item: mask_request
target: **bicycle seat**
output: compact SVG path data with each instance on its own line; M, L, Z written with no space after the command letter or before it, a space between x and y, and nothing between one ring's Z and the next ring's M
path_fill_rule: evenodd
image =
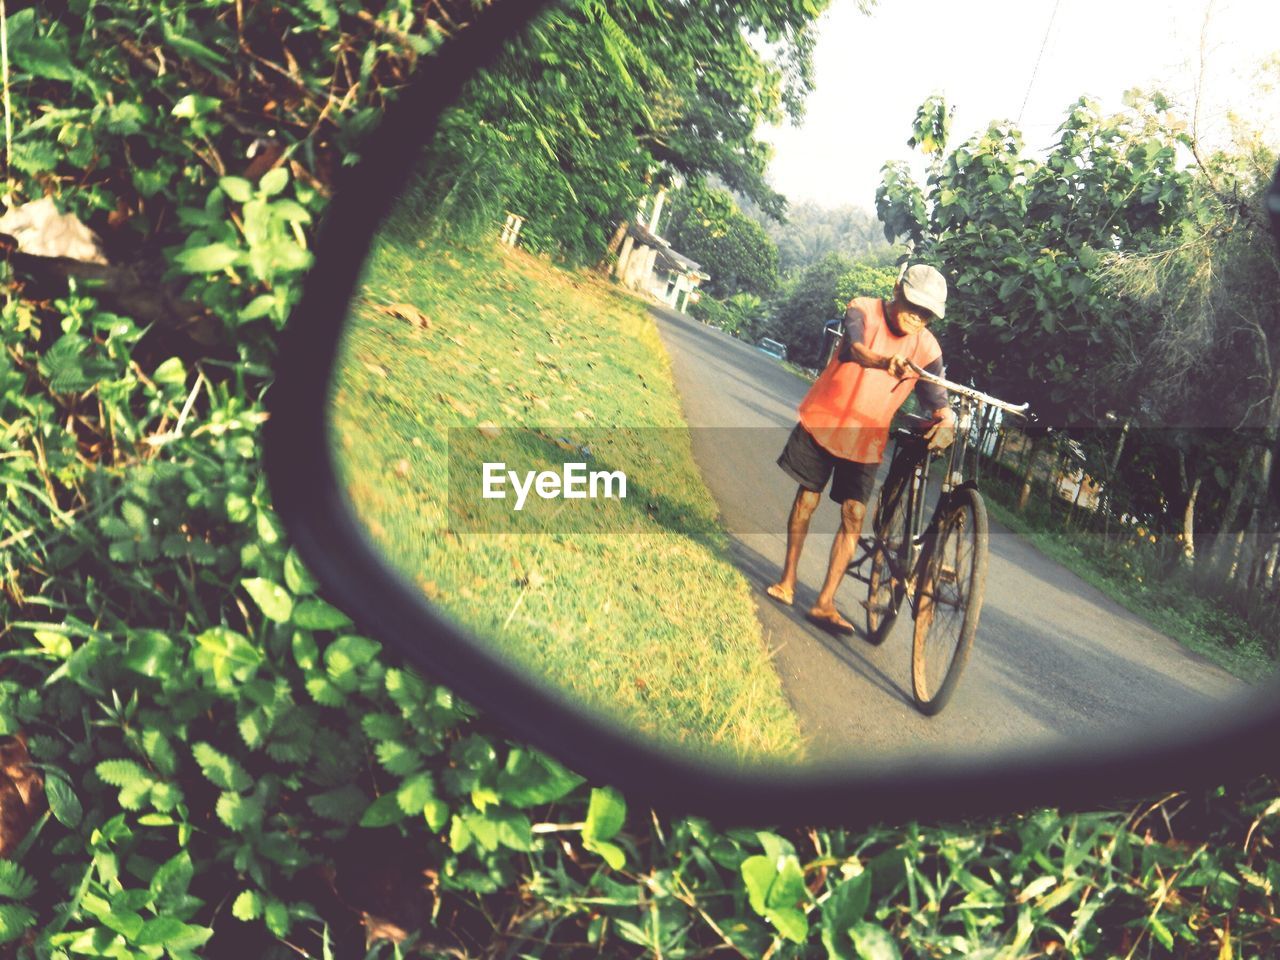
M899 414L903 424L895 431L895 435L910 438L920 438L935 422L930 418L917 416L909 414Z

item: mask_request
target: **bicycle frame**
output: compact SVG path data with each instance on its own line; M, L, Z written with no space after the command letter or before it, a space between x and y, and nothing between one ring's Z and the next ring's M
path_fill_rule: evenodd
M932 422L915 416L911 418L912 426L899 428L894 433L895 445L885 485L891 484L903 470L910 470L903 493L907 498L904 548L901 555L885 554L894 581L904 584L909 583L928 537L950 504L954 492L961 487L977 487L976 479L966 479L965 463L970 451L972 428L989 406L1023 417L1028 405L1017 407L972 389L929 374L912 364L917 375L948 390L957 409L955 439L946 452L946 467L941 482L940 495L926 524L925 515L931 467L943 454L919 447L925 443L921 431ZM861 536L858 543L863 552L850 563L847 574L863 582L870 582L859 570L875 552L882 533L878 516L872 518L871 536ZM915 615L916 591L908 590Z

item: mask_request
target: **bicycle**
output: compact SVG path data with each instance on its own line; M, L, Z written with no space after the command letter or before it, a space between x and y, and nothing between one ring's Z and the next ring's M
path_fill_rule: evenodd
M975 479L965 480L964 470L973 425L989 406L1025 419L1030 404L1018 406L930 374L911 363L914 374L949 391L958 410L955 440L946 453L947 462L938 499L926 526L925 513L931 465L944 454L930 450L922 434L932 420L907 415L908 425L894 431L895 446L889 469L872 511L872 534L858 540L864 552L850 563L846 574L869 585L865 603L867 640L878 645L888 636L907 597L915 624L912 649L912 692L916 707L926 715L937 715L950 699L969 656L976 632L984 597L989 548L989 526L985 505ZM869 561L872 567L864 577L860 568Z

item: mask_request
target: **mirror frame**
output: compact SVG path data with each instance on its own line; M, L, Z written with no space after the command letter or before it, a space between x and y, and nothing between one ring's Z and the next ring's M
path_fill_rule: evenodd
M582 709L522 675L440 612L375 550L340 489L327 435L329 385L349 307L373 236L445 109L458 97L468 76L494 59L503 45L550 4L547 0L498 0L432 57L425 60L362 146L360 161L341 177L317 236L315 264L283 333L268 405L264 460L272 497L291 541L322 586L322 595L352 617L358 629L381 642L388 653L456 691L513 738L539 748L597 784L615 785L630 799L670 813L705 815L725 824L864 824L877 821L939 821L1012 812L1039 806L1080 809L1147 795L1158 790L1214 785L1280 768L1280 752L1264 748L1280 740L1280 678L1262 686L1251 700L1213 726L1143 743L1117 741L980 757L863 759L847 765L716 767L639 742L623 728ZM1280 170L1270 196L1273 210L1280 211Z

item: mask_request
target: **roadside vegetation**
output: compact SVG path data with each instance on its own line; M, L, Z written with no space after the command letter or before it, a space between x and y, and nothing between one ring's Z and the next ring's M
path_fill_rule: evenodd
M89 288L71 266L6 254L0 310L0 486L0 956L25 958L634 957L1143 957L1267 958L1280 952L1280 785L1271 777L1117 802L1111 810L1074 813L1049 809L977 821L858 829L725 828L719 820L658 815L508 738L432 679L387 662L381 647L328 605L280 525L259 463L277 333L295 302L336 171L353 162L360 137L421 58L469 23L472 3L362 5L326 0L241 4L110 2L7 7L9 141L4 170L10 207L45 198L101 235L116 283ZM551 34L570 40L572 56L542 48L542 73L618 76L612 69L578 69L585 54L631 64L627 38L678 82L695 76L678 59L699 56L704 82L728 87L700 101L692 89L662 100L712 116L711 104L772 102L778 76L756 60L744 32L795 39L821 7L760 3L742 15L711 6L665 30L675 5L569 3ZM544 125L600 144L611 117L631 131L648 84L619 82L603 109ZM569 147L527 129L511 154L551 158L530 182L554 184ZM592 230L646 189L639 175L612 199L585 190ZM492 232L510 195L462 189L498 209L476 220ZM499 85L489 106L500 111L513 102ZM804 74L803 44L793 45L798 77Z
M442 608L512 659L519 670L647 735L723 763L800 758L800 734L756 619L751 588L731 562L712 498L700 479L658 331L642 305L590 271L565 272L534 256L500 247L419 247L406 223L389 224L365 271L363 300L353 310L339 366L330 422L336 461L354 508L388 558ZM478 459L552 470L568 459L627 474L628 496L614 503L533 500L517 515L508 501L483 515ZM430 304L430 317L411 306Z
M1256 684L1274 680L1277 668L1273 637L1241 617L1220 601L1189 588L1183 577L1168 574L1168 560L1160 555L1147 528L1137 523L1106 538L1063 527L1061 510L1057 514L1038 505L1019 512L1016 508L1016 488L985 483L983 489L993 518L1145 620L1161 632L1240 678Z
M903 167L888 166L877 200L887 236L906 239L917 257L936 263L955 278L946 321L938 326L950 376L1015 402L1030 401L1039 422L1024 432L1006 422L1007 445L1019 449L1003 478L1013 486L1005 501L1046 546L1084 569L1174 637L1252 680L1268 675L1280 654L1280 510L1273 468L1280 429L1280 272L1263 197L1276 164L1276 147L1242 120L1233 146L1210 153L1196 139L1194 125L1160 94L1133 91L1123 112L1109 117L1083 98L1067 113L1055 145L1042 160L1027 156L1018 130L998 123L963 144L949 141L950 109L939 97L922 103L911 132L931 168L927 187L913 183ZM1080 492L1065 503L1058 492L1064 485Z

